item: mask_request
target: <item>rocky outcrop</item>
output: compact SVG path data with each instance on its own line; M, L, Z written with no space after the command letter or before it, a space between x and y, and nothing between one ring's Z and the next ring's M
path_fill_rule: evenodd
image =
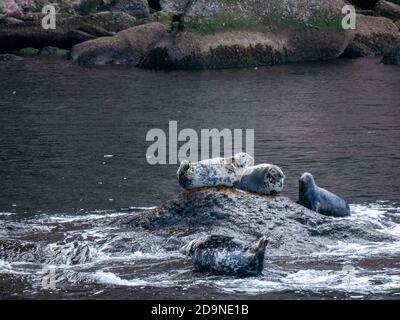
M0 3L0 14L5 14L9 16L21 17L25 14L34 12L38 13L42 11L43 6L49 4L53 5L58 13L69 13L74 12L74 8L78 8L81 6L87 6L95 1L103 1L101 0L56 0L58 1L50 0L2 0Z
M371 57L383 55L386 52L391 50L398 39L400 39L400 35L399 30L395 24L388 18L367 16L357 14L356 25L356 30L354 30L354 39L346 49L342 56L345 57Z
M383 56L382 63L388 65L400 65L400 44L395 48L393 49L388 52Z
M381 0L376 4L375 9L375 10L380 16L387 17L393 19L400 19L400 5L387 1Z
M23 60L23 58L17 55L11 54L0 54L0 61L16 61Z
M55 31L51 29L47 30L43 29L41 25L42 14L32 14L26 17L24 23L6 23L0 24L0 52L18 50L25 47L33 47L39 49L46 46L52 46L65 49L69 49L74 45L89 40L104 36L111 36L113 32L122 30L133 26L137 24L137 20L125 13L118 13L105 12L96 14L84 16L71 15L61 16L57 18Z
M168 239L168 241L160 240L165 249L172 250L177 250L183 245L201 236L212 234L228 235L246 242L253 242L261 236L269 236L270 242L267 248L269 255L297 255L306 254L325 249L326 245L336 243L341 240L352 242L365 241L381 241L387 238L373 226L363 222L355 224L346 219L338 219L321 215L307 209L295 203L286 197L262 196L226 188L215 189L211 188L198 190L181 192L177 198L167 202L159 208L154 210L118 220L115 224L128 226L134 230L146 230L156 239Z
M354 5L364 10L370 10L374 9L374 8L376 4L379 0L348 0L349 3Z
M150 12L149 9L149 5L147 0L114 0L112 1L108 1L109 3L104 6L104 8L114 12L124 12L139 19L148 17Z
M68 57L69 55L69 51L67 50L49 46L47 47L45 47L40 50L40 55L43 56L53 56L64 57Z
M159 3L162 11L169 12L175 12L184 11L189 3L191 1L189 0L159 0Z
M94 65L117 64L131 64L138 65L143 58L151 48L167 35L167 29L161 23L151 23L142 25L124 30L112 37L105 37L90 41L74 46L71 53L72 59L79 64L87 65L96 64Z
M198 69L248 67L279 64L296 61L308 61L332 59L338 57L347 46L350 40L350 35L341 26L342 15L341 10L344 4L341 0L316 2L307 0L263 1L250 0L242 1L197 0L189 2L184 14L181 18L177 32L167 34L150 48L139 61L138 66L147 68L162 69ZM129 61L136 63L138 59L134 59ZM85 59L89 62L94 59Z

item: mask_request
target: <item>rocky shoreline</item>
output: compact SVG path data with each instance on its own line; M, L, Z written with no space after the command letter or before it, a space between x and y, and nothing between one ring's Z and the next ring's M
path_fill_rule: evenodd
M382 63L398 64L398 49L400 45L400 5L397 0L387 1L349 1L357 7L356 30L344 30L341 25L343 17L342 8L348 2L340 0L329 1L291 0L280 1L232 0L160 0L156 1L138 0L57 0L56 30L46 30L41 27L41 21L44 16L41 12L43 5L54 2L45 0L6 0L0 4L0 54L14 54L21 56L41 54L44 47L44 55L68 56L81 65L131 64L141 68L158 69L211 69L266 66L295 62L328 60L343 57L366 57L387 56ZM71 50L70 55L56 49ZM0 60L11 60L9 55Z

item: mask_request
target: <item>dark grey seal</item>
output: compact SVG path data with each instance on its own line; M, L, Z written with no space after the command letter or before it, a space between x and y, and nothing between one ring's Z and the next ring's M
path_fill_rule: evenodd
M250 246L243 242L228 236L216 235L212 235L196 239L190 242L181 249L181 253L191 257L194 264L195 270L203 272L209 272L222 275L232 275L242 277L256 276L261 274L264 267L264 259L266 246L268 243L267 237L262 237L254 244Z
M337 217L341 217L350 216L350 209L348 204L345 200L338 196L324 189L317 186L312 175L309 173L304 173L299 180L299 199L298 203L303 206L318 213L329 216Z

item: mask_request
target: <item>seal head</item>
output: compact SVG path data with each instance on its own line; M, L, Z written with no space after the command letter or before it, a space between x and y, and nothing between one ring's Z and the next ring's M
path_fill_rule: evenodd
M238 189L263 195L270 195L274 194L279 193L283 190L285 176L281 169L277 166L272 164L260 164L260 165L249 167L245 170L241 179L237 186Z

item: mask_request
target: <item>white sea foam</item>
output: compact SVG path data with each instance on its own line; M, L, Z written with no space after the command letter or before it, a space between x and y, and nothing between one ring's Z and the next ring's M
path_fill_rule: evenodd
M364 294L374 294L400 291L400 274L391 275L378 273L372 274L356 270L352 272L327 270L318 270L310 269L308 270L302 270L289 274L285 277L273 280L256 278L228 280L215 281L215 285L224 291L229 292L253 294L287 291L298 292L305 291L309 291L317 293L332 292L338 292Z
M119 276L111 272L97 271L92 276L96 281L105 284L115 285L119 286L142 287L148 286L153 287L167 287L173 285L174 281L163 279L160 277L150 277L146 279L132 278L134 279L123 279Z
M11 212L0 212L0 217L3 216L7 216L5 217L9 216L14 215L17 213Z

